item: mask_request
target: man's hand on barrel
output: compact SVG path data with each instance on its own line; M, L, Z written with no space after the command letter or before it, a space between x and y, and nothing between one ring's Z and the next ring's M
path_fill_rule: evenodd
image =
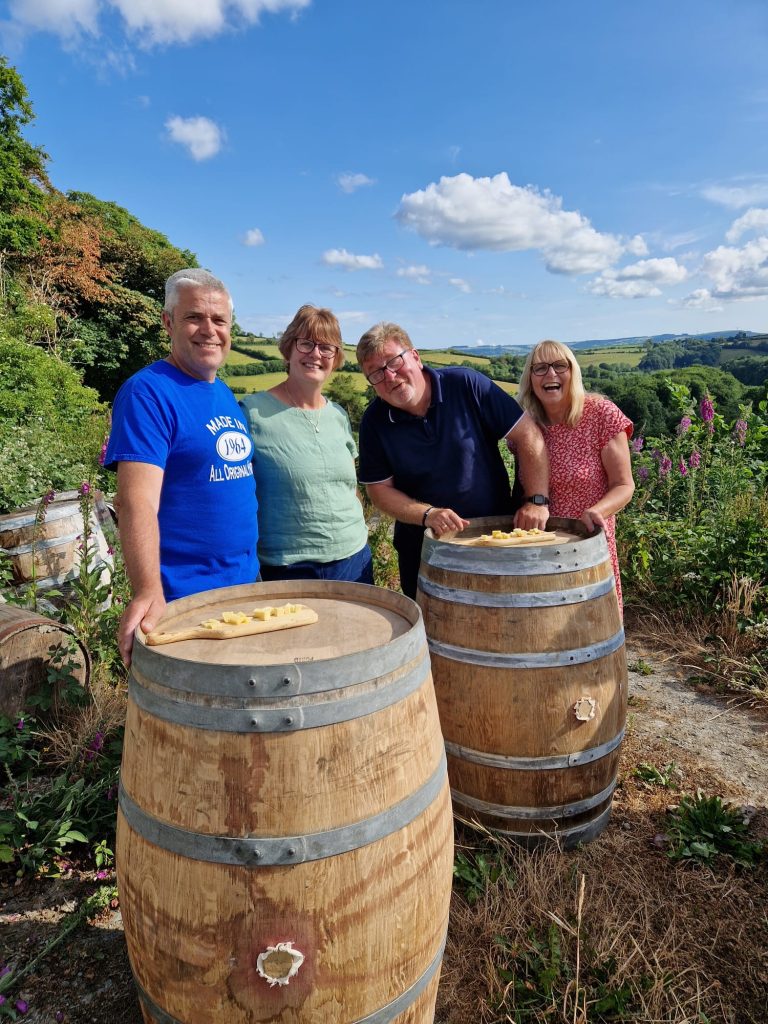
M160 592L146 595L137 594L126 608L121 619L118 637L118 644L122 660L126 667L130 667L135 630L139 624L145 633L151 632L160 620L165 611L166 603L161 591Z
M435 536L439 537L450 531L462 532L469 524L469 520L463 518L450 508L439 508L433 507L428 510L424 517L423 521L425 526L430 528Z
M528 530L535 528L545 530L550 515L549 510L547 505L540 505L527 502L516 512L514 519L514 527Z

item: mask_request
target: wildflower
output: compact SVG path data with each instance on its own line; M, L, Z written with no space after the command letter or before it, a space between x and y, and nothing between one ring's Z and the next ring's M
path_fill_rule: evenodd
M679 462L678 469L681 476L685 477L688 473L688 467L684 459L682 457Z
M21 732L24 728L25 723L23 718L21 718L17 721L16 725L16 729Z
M678 436L682 436L687 433L690 428L692 424L692 420L688 415L682 417L676 429Z
M643 483L647 481L649 475L649 471L647 467L642 466L637 469L637 476L639 481Z
M43 505L48 505L53 502L55 496L55 492L52 488L43 496L42 501Z
M662 453L658 448L654 448L651 453L651 458L658 462L662 457Z
M0 969L0 978L3 977L11 972L11 968L4 963Z
M111 786L106 793L106 799L109 801L113 800L117 798L118 788L117 786Z
M56 1012L55 1017L56 1024L61 1024L64 1020L64 1013L60 1010Z
M91 490L91 484L87 481L83 481L79 488L78 487L78 492L83 496L87 496Z
M114 549L111 545L107 545L107 554L112 555L114 554Z
M661 458L659 465L659 477L666 477L672 469L672 463L670 458L666 455Z
M1 1006L6 1003L6 998L4 995L0 994L0 1006Z
M710 434L714 428L713 422L714 418L714 407L711 399L709 395L705 393L700 402L699 410L702 421L708 424L708 427Z
M107 869L101 869L95 873L95 878L98 880L103 880L109 877L110 873Z
M19 1014L23 1016L28 1012L29 1006L28 1002L24 999L20 999L15 1002L15 1007Z
M637 436L639 437L634 438L631 444L631 451L634 453L638 453L642 451L644 446L644 438L641 436Z
M691 454L689 458L689 464L690 468L695 469L699 468L701 461L701 457L700 453L695 449Z
M744 447L748 426L746 421L742 419L736 421L734 428L734 434L740 446Z
M103 466L105 462L106 455L109 439L109 434L107 434L104 439L101 449L98 461L99 461L99 465Z

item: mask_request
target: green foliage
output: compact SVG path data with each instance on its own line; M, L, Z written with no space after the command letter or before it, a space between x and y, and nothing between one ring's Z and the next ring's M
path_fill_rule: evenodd
M634 770L633 775L641 780L650 786L658 786L664 788L672 788L675 784L675 777L681 775L674 762L671 762L659 768L649 763L641 762Z
M620 559L630 601L638 596L671 608L687 605L710 610L724 607L733 578L754 582L750 618L744 618L743 627L759 623L768 612L765 535L768 528L768 401L760 402L757 409L743 408L735 422L728 422L705 396L696 408L688 387L667 380L668 401L679 421L673 437L636 438L633 444L634 475L638 485L634 500L617 520Z
M73 489L84 479L92 476L107 427L107 411L94 391L83 386L76 371L66 364L23 342L10 339L0 334L0 513L34 502L49 489L62 490Z
M765 854L765 843L748 839L749 823L745 816L718 796L707 797L699 790L695 797L684 796L678 807L671 812L667 835L670 841L669 858L674 860L695 861L706 865L719 856L727 857L743 867L753 867Z
M466 853L458 851L455 856L453 871L454 878L460 882L467 902L471 905L481 898L490 886L496 884L503 875L510 881L501 854L495 852L473 851Z
M334 374L324 392L328 399L337 403L347 412L353 431L358 431L362 416L367 406L374 396L371 387L361 392L357 387L353 378L346 371Z

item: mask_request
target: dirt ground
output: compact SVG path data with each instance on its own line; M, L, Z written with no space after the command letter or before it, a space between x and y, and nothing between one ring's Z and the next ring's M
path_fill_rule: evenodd
M739 696L719 696L685 682L682 671L630 643L628 650L630 677L628 727L620 776L628 776L641 760L660 766L673 761L683 769L687 792L699 787L741 805L753 805L761 809L759 816L764 820L768 803L768 702ZM142 1024L128 963L119 908L108 909L97 922L79 928L45 958L9 1000L25 999L30 1006L24 1019L32 1024L51 1024L58 1019L73 1024ZM92 874L74 873L72 877L50 880L0 883L0 958L21 967L30 960L53 938L64 919L97 884ZM629 827L620 786L608 831ZM440 1020L451 1020L443 1011Z

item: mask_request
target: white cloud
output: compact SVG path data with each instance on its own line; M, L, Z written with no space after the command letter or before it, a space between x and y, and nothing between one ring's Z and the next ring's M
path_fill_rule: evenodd
M750 206L768 202L768 180L762 180L743 185L713 185L702 188L701 195L712 202L734 209Z
M342 191L349 194L361 187L368 186L375 184L375 180L361 173L344 173L337 176L336 181Z
M712 282L711 294L718 299L739 299L768 297L768 237L762 236L749 242L742 248L722 246L705 254L702 263L701 270Z
M221 148L224 138L223 130L214 122L208 118L203 116L187 118L175 116L169 118L165 124L170 140L185 146L194 160L201 161L208 159L216 155Z
M377 270L383 268L383 263L379 254L367 255L359 255L353 254L344 249L330 249L323 253L322 258L323 263L330 266L339 266L349 271L364 270Z
M470 285L463 279L459 278L450 278L449 281L450 285L451 285L460 291L464 293L470 293L471 289Z
M723 306L716 303L708 289L701 288L695 290L685 297L680 304L685 308L701 309L710 312L719 312L723 310Z
M431 282L431 270L425 265L409 265L411 266L401 267L396 270L396 275L400 277L411 279L422 285L429 285Z
M84 32L94 35L98 33L98 16L101 0L10 0L9 9L12 24L25 32L36 31L52 32L69 41Z
M661 295L660 286L668 286L678 284L688 276L688 270L671 257L642 260L617 270L609 269L588 285L588 290L594 294L607 296L613 298L641 298Z
M612 265L627 250L641 256L646 251L644 242L638 235L630 241L596 231L580 212L563 210L561 198L531 186L514 186L506 173L502 172L493 177L475 178L465 173L441 179L416 192L403 195L396 216L401 223L415 231L433 245L445 245L464 250L519 251L533 249L541 251L547 268L553 272L571 274L598 272Z
M734 222L726 234L726 240L731 243L737 242L744 233L756 230L760 230L768 228L768 209L751 208Z
M229 28L257 23L263 13L288 13L294 16L310 4L312 0L195 0L194 4L186 0L10 0L11 27L27 31L50 31L69 41L84 31L97 36L99 32L98 21L100 14L111 8L116 9L122 17L127 32L137 37L145 45L184 43L217 35Z
M266 242L264 236L260 229L256 228L252 228L247 231L244 238L244 245L251 247L257 247L262 245Z

